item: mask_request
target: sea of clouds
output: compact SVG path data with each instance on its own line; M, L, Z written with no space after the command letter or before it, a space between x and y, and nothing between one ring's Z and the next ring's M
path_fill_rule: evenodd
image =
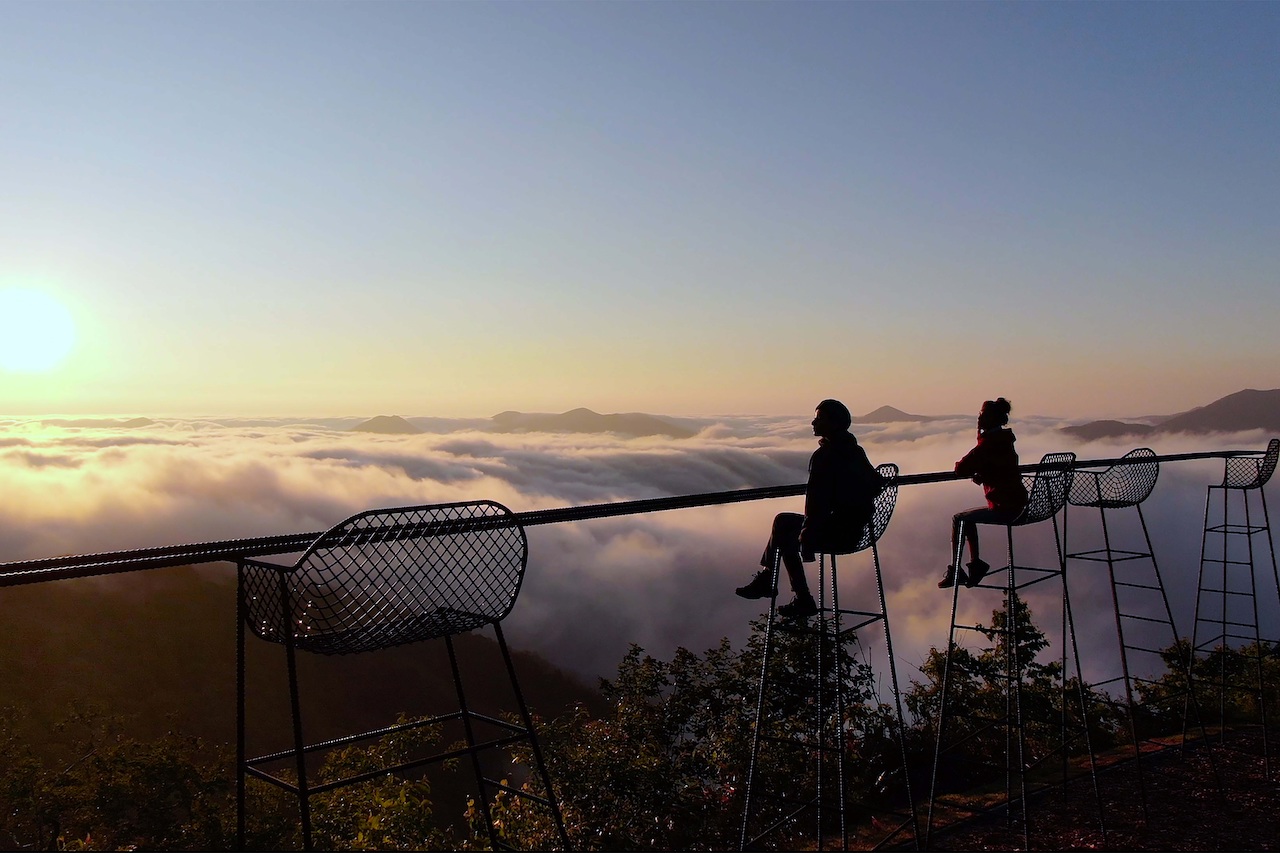
M369 508L477 499L496 500L516 511L802 483L815 442L807 417L734 417L681 418L698 432L693 438L624 438L607 435L491 432L480 420L415 419L432 431L414 435L382 435L350 431L361 419L165 419L126 430L115 421L0 419L0 563L84 553L324 530L347 516ZM611 676L630 643L665 658L680 646L701 652L727 637L738 647L767 602L741 600L732 591L754 573L774 513L802 508L798 497L530 527L530 566L516 609L504 624L511 640L588 679ZM981 489L967 480L905 487L879 548L899 676L905 687L931 646L946 644L953 596L935 586L947 562L950 515L982 502ZM1221 460L1166 463L1145 511L1179 631L1188 636L1194 611L1206 486L1222 480ZM895 462L903 474L948 471L974 441L972 419L853 426L874 463ZM1066 421L1025 417L1014 424L1023 463L1067 449L1083 459L1108 459L1148 443L1159 454L1264 447L1270 436L1259 432L1082 443L1060 431ZM1071 600L1086 676L1092 681L1118 672L1115 620L1105 564L1072 564ZM875 607L870 552L841 559L841 605ZM1046 582L1026 591L1039 623L1055 640L1060 636L1061 588ZM1045 524L1017 531L1018 562L1053 562L1052 527ZM988 621L1000 594L961 590L961 622ZM1079 510L1068 514L1073 551L1097 542L1098 512ZM1268 562L1259 579L1263 623L1277 619L1278 601ZM1140 543L1138 527L1116 514L1112 534L1120 548ZM1003 565L1003 531L983 527L984 557ZM232 567L219 562L201 570L232 581ZM867 633L868 655L882 655L877 632Z

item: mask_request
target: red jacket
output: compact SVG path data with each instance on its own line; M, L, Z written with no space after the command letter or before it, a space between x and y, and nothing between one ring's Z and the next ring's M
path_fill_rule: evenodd
M956 472L969 477L983 486L985 496L989 507L1016 513L1022 511L1026 504L1028 497L1019 469L1019 460L1014 445L1016 438L1011 430L1002 428L980 432L976 446L954 465Z

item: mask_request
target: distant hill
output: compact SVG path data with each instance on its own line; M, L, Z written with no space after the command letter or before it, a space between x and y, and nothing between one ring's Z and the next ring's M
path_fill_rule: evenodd
M613 433L633 437L657 435L675 438L688 438L695 434L692 430L674 424L652 415L640 413L600 414L585 408L579 408L559 414L506 411L492 417L492 429L497 432L541 432L564 433Z
M1126 423L1114 420L1100 420L1081 425L1065 427L1061 431L1080 439L1087 441L1114 438L1133 435L1143 435L1152 432L1155 428L1147 424Z
M130 429L153 425L155 421L145 417L137 417L129 419L97 418L67 419L44 419L41 423L46 426L54 426L88 428L117 428Z
M932 416L906 413L891 406L885 405L873 411L861 416L852 417L853 423L886 423L909 422L923 422L948 419L959 417L954 415Z
M1063 432L1085 440L1175 433L1201 434L1259 429L1280 432L1280 389L1266 390L1247 389L1227 396L1207 405L1166 417L1150 417L1157 422L1154 426L1147 424L1104 420L1063 428Z
M1227 396L1205 406L1171 417L1158 425L1158 432L1206 433L1260 429L1280 432L1280 389L1266 390L1246 389Z
M385 434L417 434L424 431L400 416L392 416L378 415L350 429L355 431Z

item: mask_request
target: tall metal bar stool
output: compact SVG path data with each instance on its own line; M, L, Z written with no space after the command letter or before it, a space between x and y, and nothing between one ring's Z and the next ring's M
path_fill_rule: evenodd
M1280 600L1280 581L1264 489L1280 460L1280 439L1272 438L1265 451L1242 452L1226 457L1223 482L1207 486L1200 566L1191 653L1191 669L1205 673L1200 682L1217 690L1220 742L1224 742L1229 720L1227 692L1251 693L1258 706L1261 719L1264 767L1268 780L1272 775L1263 659L1278 642L1275 637L1264 638L1260 629L1257 595L1255 536L1263 535L1272 568L1272 580ZM1229 666L1228 658L1233 643L1241 648L1242 657L1253 664L1253 685L1243 684ZM1197 667L1194 660L1202 655L1217 663L1217 675L1211 675L1212 666ZM1211 512L1215 490L1221 493L1220 515ZM1262 519L1256 518L1254 504L1260 504ZM1214 553L1221 556L1210 556L1210 542L1215 536Z
M835 823L841 849L850 849L851 812L868 813L877 791L851 791L849 753L852 741L864 733L847 691L852 659L847 647L861 642L857 632L882 624L894 703L887 709L873 697L855 697L864 712L873 713L880 722L889 714L892 743L879 742L877 757L886 764L877 768L880 780L900 775L906 803L875 802L874 806L890 821L875 821L886 828L878 846L909 832L912 842L918 842L916 814L908 776L904 721L877 543L887 528L896 503L898 466L884 463L876 468L885 482L876 499L874 515L855 548L841 555L871 550L877 597L860 609L843 608L840 603L836 553L819 554L817 627L806 623L780 623L775 620L779 559L773 565L773 590L765 636L740 839L742 850L752 849L768 837L796 824L811 811L816 821L817 849L828 849L828 826ZM776 761L802 762L785 790L763 790L761 764ZM778 641L804 644L800 663L778 665Z
M237 673L237 796L239 849L245 842L246 777L253 777L295 794L298 800L304 849L313 849L310 798L330 790L451 759L468 757L479 787L476 801L485 821L492 849L509 846L489 815L489 794L501 790L548 808L563 846L569 848L562 817L500 624L513 608L526 570L528 550L524 529L508 508L488 500L366 511L350 517L320 536L291 567L245 558L238 565ZM354 655L442 637L448 652L459 707L458 711L308 745L304 737L295 654ZM293 731L292 747L250 759L246 753L245 626L261 639L284 647ZM465 733L465 747L318 784L311 780L307 757L320 758L328 750L399 732L457 720ZM522 723L517 725L469 708L452 637L490 625L494 630ZM485 777L481 768L480 753L525 742L533 756L541 794ZM266 769L283 763L297 778Z
M1003 772L1005 789L1003 804L1011 827L1015 819L1015 806L1019 808L1024 848L1030 845L1029 794L1028 776L1057 753L1061 755L1063 784L1067 782L1069 750L1066 691L1068 644L1079 675L1079 656L1065 575L1065 561L1056 515L1064 509L1073 478L1074 452L1044 454L1034 473L1022 475L1029 497L1023 512L1011 523L995 525L1006 528L1007 566L991 570L975 589L1001 590L1004 594L1003 625L987 627L957 623L960 582L954 585L950 631L944 665L936 726L936 742L924 844L930 846L936 807L940 802L939 770L943 753L960 747L996 728L1004 735L1003 761L985 762L973 755L967 763L972 766L986 766L994 773ZM1029 662L1019 659L1019 642L1023 635L1023 608L1018 591L1056 578L1062 585L1062 687L1059 747L1038 757L1027 755L1022 678ZM977 632L1004 645L1004 713L993 720L965 719L972 724L948 741L947 726L962 709L949 707L953 658L957 654L956 633L960 630ZM1013 531L1046 521L1052 522L1057 564L1039 567L1015 562ZM1082 735L1088 751L1100 826L1105 834L1096 775L1096 763L1088 730L1087 707L1080 679L1076 678ZM961 565L965 537L959 536L952 565ZM955 811L968 811L965 805L955 802L946 804ZM1001 583L994 582L1002 571L1005 577Z
M1158 683L1147 675L1158 675L1165 667L1162 651L1177 644L1179 636L1141 505L1153 491L1159 475L1159 459L1150 448L1139 448L1126 453L1120 461L1104 469L1074 469L1063 525L1063 543L1069 542L1069 531L1080 531L1068 523L1075 518L1072 507L1098 509L1102 546L1073 551L1066 544L1066 560L1107 564L1119 651L1120 675L1090 683L1090 690L1122 683L1124 694L1123 706L1134 750L1144 822L1149 816L1143 757L1145 745L1149 752L1163 747L1153 739L1162 732L1152 724L1150 709L1141 703L1142 687ZM1142 540L1137 541L1131 528L1125 541L1129 548L1119 548L1107 514L1129 509L1135 510ZM1191 700L1197 722L1200 718L1193 691L1189 689L1162 697L1160 701ZM1191 674L1188 665L1182 675L1189 686ZM1132 660L1130 655L1146 655Z

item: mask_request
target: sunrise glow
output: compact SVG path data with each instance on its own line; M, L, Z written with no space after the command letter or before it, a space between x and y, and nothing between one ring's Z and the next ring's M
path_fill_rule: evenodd
M0 290L0 370L23 373L47 371L61 364L74 346L75 338L75 324L67 308L51 296L38 291L23 289Z

